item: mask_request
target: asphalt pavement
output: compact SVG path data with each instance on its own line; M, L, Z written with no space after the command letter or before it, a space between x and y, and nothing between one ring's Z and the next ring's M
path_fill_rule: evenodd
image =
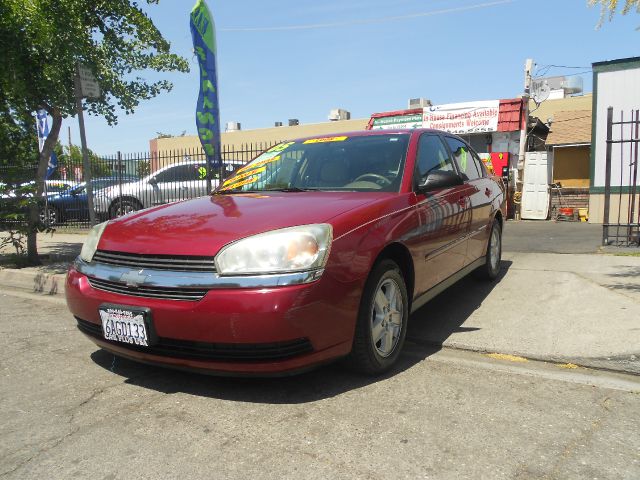
M507 221L504 233L504 251L509 252L538 253L581 254L597 253L601 250L602 236L602 225L583 222L524 221Z
M296 377L276 379L224 379L162 369L120 359L100 350L78 332L61 296L39 296L19 291L0 293L0 370L2 377L0 384L0 478L22 480L47 478L146 479L413 479L630 479L640 479L640 415L640 377L531 361L515 357L464 352L409 342L396 369L382 378L361 377L334 365Z
M40 251L49 257L44 267L27 269L0 268L0 370L3 380L0 385L0 479L72 478L131 479L141 478L284 479L430 479L640 479L640 361L640 328L636 325L640 306L640 256L602 254L598 226L510 221L505 228L503 269L498 282L488 283L464 278L411 316L406 346L395 370L378 379L347 373L338 363L296 377L279 379L223 379L135 364L102 351L78 332L64 302L64 272L69 261L79 253L85 235L59 232L39 239Z

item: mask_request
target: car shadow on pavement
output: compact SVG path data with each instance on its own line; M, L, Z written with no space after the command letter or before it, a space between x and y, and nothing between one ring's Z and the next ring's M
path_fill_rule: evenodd
M115 356L103 350L96 350L90 355L95 364L124 378L126 383L167 394L182 393L206 398L253 403L280 404L296 404L312 402L332 397L398 376L440 350L444 341L453 333L467 331L462 325L498 284L507 272L512 262L503 262L499 281L489 283L469 278L465 278L444 292L413 314L410 318L406 346L394 368L382 376L372 377L350 372L340 361L294 376L269 378L219 377L180 371L142 364Z
M607 276L617 279L619 283L604 285L608 288L616 290L625 290L635 292L640 292L640 284L636 282L640 277L640 267L626 267L626 270L611 274Z
M455 284L411 315L407 336L407 342L441 348L443 344L452 334L477 331L477 328L463 326L464 322L479 308L485 299L495 288L499 288L501 279L505 277L513 262L503 260L500 273L497 279L491 282L474 279L473 276L468 276Z

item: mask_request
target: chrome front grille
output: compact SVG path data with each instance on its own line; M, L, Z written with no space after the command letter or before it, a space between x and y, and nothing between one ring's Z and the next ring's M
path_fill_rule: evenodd
M134 287L128 286L124 283L110 281L88 277L88 280L91 286L96 289L123 295L171 300L194 301L201 300L206 294L208 290L201 288L189 288L139 286Z
M216 272L214 257L206 256L184 256L162 255L147 255L108 251L102 250L97 250L94 255L93 261L98 263L128 267L134 269L147 269L198 272Z

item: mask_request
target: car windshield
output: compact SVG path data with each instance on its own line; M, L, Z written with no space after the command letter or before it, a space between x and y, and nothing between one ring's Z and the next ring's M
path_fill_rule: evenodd
M282 143L266 151L225 181L218 192L293 191L319 190L324 191L372 191L399 192L409 139L409 134L383 134L385 135L349 136L338 136Z

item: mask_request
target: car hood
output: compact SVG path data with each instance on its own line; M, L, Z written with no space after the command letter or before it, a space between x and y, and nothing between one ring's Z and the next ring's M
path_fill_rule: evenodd
M368 212L362 216L369 217L371 209L378 210L374 205L381 205L398 194L370 192L302 192L294 193L270 192L263 194L244 194L214 195L148 209L111 221L101 237L98 248L102 250L144 254L171 255L193 255L198 256L215 255L223 246L242 238L272 230L299 225L318 223L331 223L330 220L354 209L366 208ZM334 229L334 238L342 234Z

